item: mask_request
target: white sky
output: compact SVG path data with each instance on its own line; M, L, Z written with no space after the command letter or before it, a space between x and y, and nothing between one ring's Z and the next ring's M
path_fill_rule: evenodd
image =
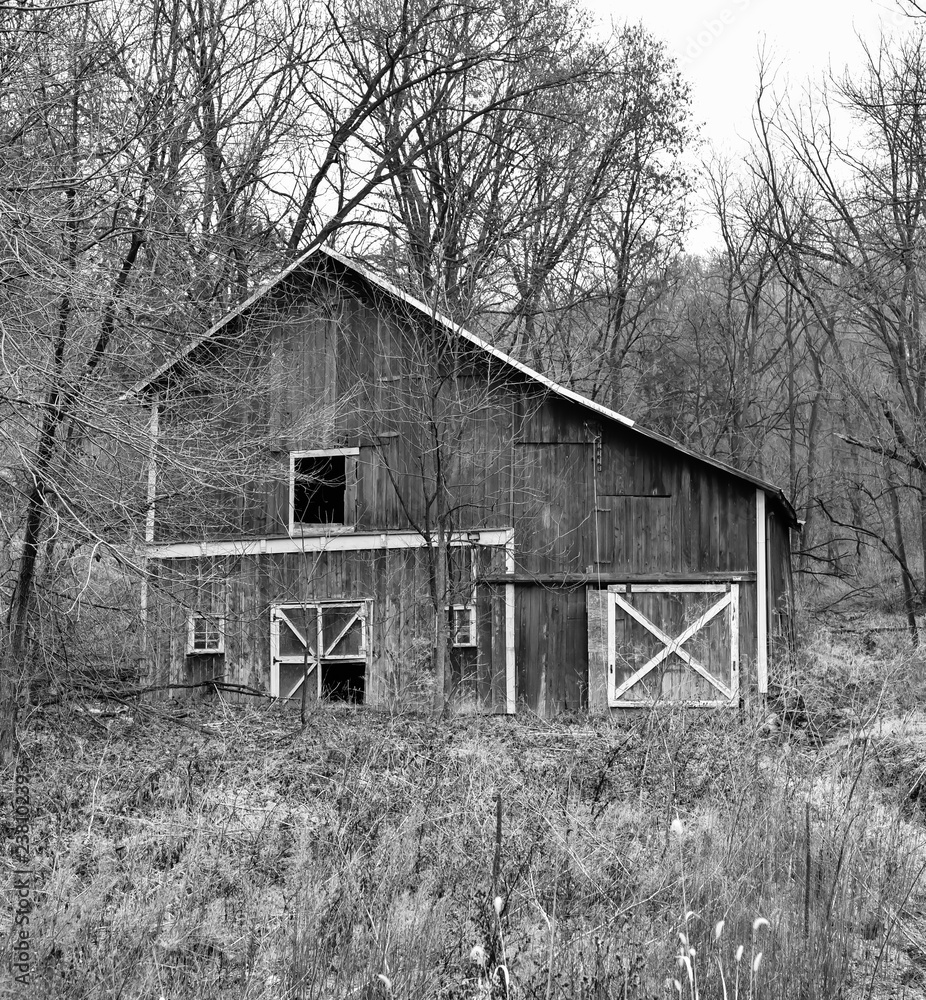
M911 24L898 0L584 0L602 20L641 22L657 37L665 41L691 83L694 120L702 124L702 136L720 150L735 155L752 135L751 115L755 96L759 47L765 44L777 65L776 88L780 93L786 80L791 98L796 99L808 80L820 80L830 65L835 71L860 62L860 37L875 46L882 30L887 35L908 29ZM689 248L703 250L708 236L702 231L695 234Z

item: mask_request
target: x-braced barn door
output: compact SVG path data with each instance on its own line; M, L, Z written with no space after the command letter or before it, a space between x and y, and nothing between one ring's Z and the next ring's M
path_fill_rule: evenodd
M369 601L273 605L271 609L271 695L288 699L300 696L303 683L307 682L314 697L324 697L355 702L363 702L369 645L367 634L369 614Z
M739 585L695 583L685 584L618 585L608 587L608 694L611 707L640 707L669 703L708 707L736 705L739 691L738 646Z

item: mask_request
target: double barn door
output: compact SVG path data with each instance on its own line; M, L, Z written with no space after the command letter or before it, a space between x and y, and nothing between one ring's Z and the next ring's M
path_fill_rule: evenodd
M307 694L355 702L363 702L368 649L368 601L355 601L273 605L271 611L271 695L288 699L301 697L303 684L309 684Z

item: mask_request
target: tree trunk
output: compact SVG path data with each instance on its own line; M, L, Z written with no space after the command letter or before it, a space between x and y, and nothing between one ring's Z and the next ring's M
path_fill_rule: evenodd
M0 653L0 768L5 768L10 765L15 755L18 706L16 675L16 661L9 644L6 644Z
M921 472L919 477L920 481L919 504L920 528L920 532L922 551L922 566L924 587L926 587L926 472Z
M892 481L888 491L890 500L897 552L900 558L901 577L904 596L904 608L908 626L913 644L918 646L918 632L915 615L914 586L909 574L904 540L903 535L899 500L897 494L896 486Z

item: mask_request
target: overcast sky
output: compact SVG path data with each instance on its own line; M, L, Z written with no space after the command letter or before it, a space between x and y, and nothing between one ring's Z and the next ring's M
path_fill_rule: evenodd
M603 20L641 22L656 36L666 41L693 87L693 111L695 119L703 124L702 136L734 155L741 147L740 136L752 136L751 115L757 76L757 57L760 46L765 43L778 64L777 89L781 90L786 77L789 91L795 97L808 79L820 79L830 65L840 70L847 64L859 64L860 37L875 45L882 29L887 35L910 27L897 0L584 0ZM703 249L706 233L696 234L692 250Z

